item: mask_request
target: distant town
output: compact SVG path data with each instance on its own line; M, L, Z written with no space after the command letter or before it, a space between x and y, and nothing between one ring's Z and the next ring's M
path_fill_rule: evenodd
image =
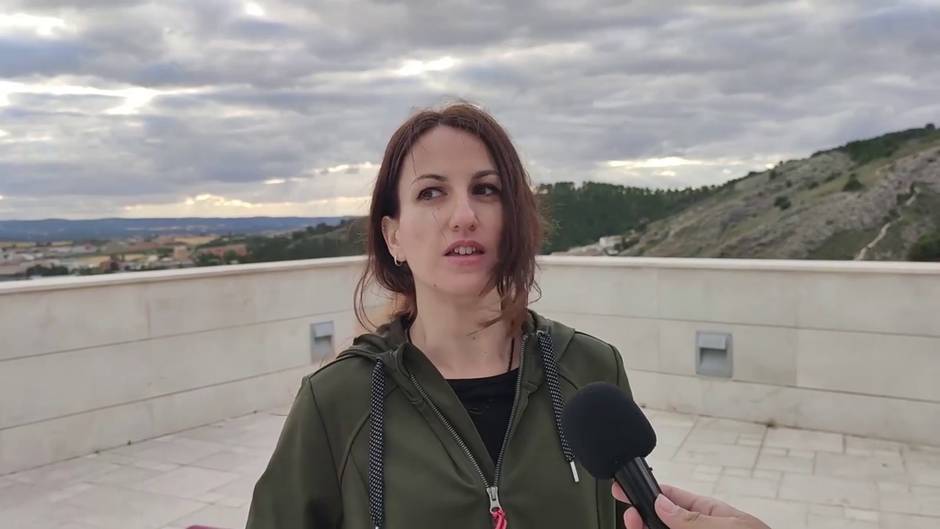
M257 217L253 218L175 219L123 219L15 221L0 221L0 281L22 280L53 276L77 276L283 260L316 258L362 253L361 233L351 217Z
M24 279L61 275L89 275L130 271L158 270L202 265L240 262L249 252L245 242L226 243L224 238L210 235L185 237L165 236L89 242L64 241L32 242L0 241L0 281Z

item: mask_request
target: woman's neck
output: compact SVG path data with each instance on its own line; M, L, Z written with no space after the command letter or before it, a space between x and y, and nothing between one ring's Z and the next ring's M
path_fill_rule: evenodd
M417 316L410 328L410 339L429 359L446 379L477 378L500 374L518 365L519 357L518 333L509 333L505 322L501 321L484 328L481 323L499 316L499 298L494 292L487 296L469 300L463 303L448 299L442 299L434 293L422 292L417 296ZM510 366L510 355L513 359Z

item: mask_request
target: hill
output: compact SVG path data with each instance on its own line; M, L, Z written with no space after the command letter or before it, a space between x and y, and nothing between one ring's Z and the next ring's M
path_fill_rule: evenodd
M782 162L772 169L753 173L723 185L709 196L683 210L625 234L626 248L619 254L633 256L657 256L867 260L929 259L940 242L940 134L932 124L923 127L897 132L815 153L809 158Z

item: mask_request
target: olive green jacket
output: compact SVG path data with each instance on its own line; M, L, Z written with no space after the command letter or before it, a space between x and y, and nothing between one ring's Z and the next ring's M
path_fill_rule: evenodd
M247 529L367 529L375 526L370 515L369 463L370 459L370 411L378 404L370 401L374 365L380 361L384 369L384 398L381 403L382 452L371 454L383 472L381 500L373 489L371 507L383 516L382 529L493 529L492 503L486 487L493 486L496 466L468 414L448 384L427 357L405 339L402 323L396 319L373 334L362 335L332 363L303 379L268 466L254 488ZM593 381L606 381L630 392L620 353L610 344L529 311L529 320L523 326L523 351L515 402L499 468L498 499L510 529L610 529L622 527L622 511L610 494L610 481L597 481L577 464L578 483L563 453L542 355L546 346L554 357L562 399L569 399L579 388Z

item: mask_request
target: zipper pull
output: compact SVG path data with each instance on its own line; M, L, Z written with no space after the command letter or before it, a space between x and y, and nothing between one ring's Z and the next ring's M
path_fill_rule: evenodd
M490 511L493 521L493 525L494 529L508 529L508 522L504 511L500 504L498 496L498 486L486 487L486 489L490 503Z

